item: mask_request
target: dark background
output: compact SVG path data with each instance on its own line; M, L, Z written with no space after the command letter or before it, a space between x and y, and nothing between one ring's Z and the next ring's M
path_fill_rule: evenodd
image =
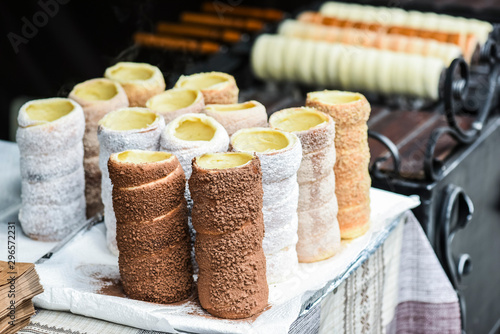
M136 31L152 31L157 21L176 21L183 10L198 11L202 1L184 0L180 1L152 0L143 1L135 0L40 0L8 1L0 0L0 27L1 31L0 54L0 139L13 138L14 134L8 131L15 128L17 110L23 102L30 99L57 96L66 96L76 83L92 78L102 76L105 68L122 59L137 59L126 52L132 48L132 34ZM387 1L358 1L356 2L381 4L441 12L446 12L469 17L500 19L500 0L442 0L438 1L426 0L389 0ZM24 18L33 23L33 19L42 9L41 3L58 3L58 8L52 7L55 13L26 43L20 44L16 53L8 37L13 33L22 36L22 29L25 24ZM273 0L261 1L239 0L214 0L221 4L272 7L292 12L303 6L312 5L316 2L300 0ZM170 71L178 62L197 61L186 55L176 54L169 57L157 56L147 60L160 67L167 79L167 88L169 82L174 82L180 71Z
M160 1L156 0L144 1L122 0L65 0L66 4L60 4L57 13L48 19L47 25L38 28L38 33L25 44L20 44L17 54L8 38L10 31L22 37L21 30L24 24L23 16L33 23L33 16L43 9L37 1L22 1L0 1L0 27L1 31L0 58L1 83L0 96L0 139L12 138L8 131L10 122L9 115L12 103L17 97L21 100L66 95L76 83L92 78L102 76L105 68L117 62L122 52L132 45L132 34L137 30L152 31L155 23L160 20L169 21L177 21L181 11L185 10L198 11L202 1L183 0L179 1ZM299 6L303 1L275 1L242 1L233 0L226 3L236 3L275 6L291 10ZM44 3L55 2L57 0L40 0Z

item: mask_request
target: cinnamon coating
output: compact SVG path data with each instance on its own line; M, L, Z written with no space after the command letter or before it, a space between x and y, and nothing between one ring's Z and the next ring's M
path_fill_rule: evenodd
M446 67L445 63L439 58L391 51L337 43L327 43L322 41L277 35L262 34L257 39L252 49L251 60L252 68L256 76L264 80L299 82L311 86L320 85L326 87L339 87L345 90L359 90L375 92L386 94L397 94L420 97L433 100L438 100L440 91L441 79Z
M158 303L171 303L181 301L192 293L193 275L187 220L187 205L184 197L185 177L181 166L176 156L163 152L141 151L127 151L125 152L112 154L108 163L109 176L113 184L113 204L117 221L116 237L119 253L119 268L124 290L129 298ZM156 158L147 160L148 156Z
M493 29L493 25L489 22L473 19L429 12L421 12L412 10L408 11L402 9L395 6L389 7L384 7L344 3L342 2L329 1L323 4L320 8L320 13L334 20L340 20L348 18L350 20L357 21L357 25L397 26L449 33L461 33L474 34L482 44L485 42L489 34ZM385 19L379 21L380 16Z
M335 120L336 128L335 146L337 155L337 159L334 169L336 180L336 193L339 207L338 218L342 239L348 239L355 238L363 234L368 230L370 221L370 201L369 192L371 185L371 180L368 170L370 155L367 138L367 128L366 123L371 110L370 105L364 96L358 93L336 91L308 92L306 105L313 107L329 115Z
M189 182L193 200L193 224L197 233L195 247L196 257L199 267L198 292L201 305L210 313L219 317L232 319L247 318L261 311L266 307L269 293L266 277L266 261L262 246L264 234L264 226L262 210L262 176L259 158L245 153L249 157L249 161L243 164L223 169L203 168L198 163L200 157L193 159L193 172ZM242 153L217 153L211 155L233 155Z

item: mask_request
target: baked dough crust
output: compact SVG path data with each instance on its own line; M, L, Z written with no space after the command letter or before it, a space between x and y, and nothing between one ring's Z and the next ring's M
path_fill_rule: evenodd
M335 123L331 117L313 108L308 107L284 109L275 113L269 119L271 128L292 132L300 139L302 150L302 159L298 174L299 193L297 210L298 216L298 234L297 253L299 262L314 262L323 260L336 254L340 249L340 240L339 225L336 217L338 208L335 192L335 176L333 168L335 163Z
M145 107L148 100L152 97L164 91L166 86L162 72L160 71L158 67L144 63L124 62L120 62L105 70L104 76L109 79L118 82L124 89L128 97L130 107Z
M199 73L187 76L182 75L175 84L175 88L187 88L198 89L203 93L205 104L233 104L238 102L238 95L239 91L234 77L228 74L220 72L207 72L205 73Z

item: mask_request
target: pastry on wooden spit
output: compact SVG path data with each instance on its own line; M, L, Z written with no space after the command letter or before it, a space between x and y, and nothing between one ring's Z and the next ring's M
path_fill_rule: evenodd
M262 172L263 202L263 213L265 229L265 234L263 242L263 249L266 256L267 272L268 285L284 281L298 269L298 260L296 246L298 239L297 231L298 225L297 209L298 205L299 189L297 181L297 172L302 160L302 149L299 138L295 134L267 128L256 128L240 129L231 138L232 151L254 153L260 158Z
M262 208L263 195L261 170L259 158L247 153L209 153L193 159L193 172L189 181L194 203L192 214L193 223L197 234L195 246L196 259L199 265L198 284L198 293L201 306L213 315L224 318L235 319L250 317L264 310L267 305L269 292L266 277L266 260L262 246L264 234L264 226Z
M320 13L326 16L339 19L347 19L353 21L358 21L370 24L374 23L385 26L390 25L397 25L410 28L431 30L444 32L474 34L482 45L484 44L493 28L492 24L488 22L475 19L466 18L428 12L407 11L400 8L390 7L379 7L330 1L323 4L320 9ZM380 20L381 16L384 20Z
M370 152L369 152L366 123L369 117L371 109L370 104L362 94L349 92L335 91L320 91L308 93L306 102L307 106L313 107L329 115L335 120L336 128L335 144L337 157L337 161L334 168L336 180L336 193L339 207L338 218L342 239L349 239L355 238L363 234L370 228L370 198L369 193L371 185L371 179L369 173Z
M452 32L445 32L423 28L406 27L402 25L382 25L376 22L372 23L365 23L347 18L348 19L340 19L333 17L327 16L314 12L304 12L297 17L300 22L316 24L332 27L347 29L347 33L341 39L342 43L351 44L353 43L348 41L353 38L359 38L359 36L352 33L353 29L362 31L369 38L368 43L373 37L372 32L376 32L378 36L392 36L387 38L380 39L379 37L375 43L379 48L388 48L388 44L394 37L396 45L407 42L408 41L397 38L403 36L428 40L433 40L437 42L455 45L459 47L466 60L470 60L477 51L480 45L478 37L474 34L462 31ZM437 45L428 45L427 50L434 48ZM397 48L403 48L400 44Z
M328 87L340 87L344 89L373 91L388 94L398 94L423 97L432 100L437 100L439 96L439 87L443 73L446 67L442 60L435 58L355 46L294 38L277 35L268 35L264 34L258 38L252 50L251 64L255 74L262 79L282 81L295 81L310 85L318 83ZM276 61L284 56L285 61Z
M98 132L98 137L100 145L99 162L99 166L102 174L101 187L101 196L104 208L107 242L108 247L113 254L118 255L118 249L116 243L116 217L113 209L112 196L112 184L109 178L108 167L108 161L111 154L128 150L147 150L154 151L159 149L159 144L161 133L165 126L163 117L145 108L123 108L111 112L106 115L99 121Z
M129 105L127 96L120 84L105 78L99 78L86 81L76 85L70 93L68 97L80 104L83 110L85 117L85 133L83 138L84 152L85 188L87 219L102 211L104 207L101 200L101 172L99 166L99 144L97 134L98 121L109 112L118 109L126 107Z
M180 163L174 155L164 152L131 150L111 155L108 164L110 178L113 185L113 206L116 214L117 226L117 242L119 253L119 268L124 290L129 298L158 303L173 303L187 298L192 292L193 281L188 227L187 222L187 209L184 193L186 180Z
M150 98L146 103L146 107L163 116L166 125L174 119L182 115L189 113L199 113L204 111L205 107L203 95L200 90L185 88L173 88Z
M152 97L164 91L166 86L162 72L160 71L158 67L144 63L124 62L120 62L115 65L106 69L104 76L109 79L118 82L124 89L128 97L130 107L145 107L148 100Z
M34 239L46 241L58 241L62 239L85 221L85 180L83 166L83 158L84 152L82 140L85 130L85 122L83 110L77 103L70 99L62 98L50 98L26 102L20 109L18 116L19 127L17 131L16 138L20 152L21 194L22 203L19 213L19 220L25 234Z
M339 43L362 46L420 55L434 57L442 59L447 66L456 58L462 56L462 51L457 45L439 42L431 39L426 39L415 37L411 37L357 29L328 26L293 20L289 19L280 24L279 30L279 34L285 36Z
M267 114L264 105L257 101L250 101L246 102L233 104L211 104L206 106L205 111L207 115L212 117L222 125L223 125L230 136L240 129L255 127L267 127Z
M207 72L205 73L199 73L187 76L182 75L175 84L175 88L187 88L200 90L203 94L205 104L233 104L238 102L238 95L239 91L234 77L228 74L220 72Z
M337 220L337 201L335 193L336 182L333 167L335 163L335 123L331 117L312 108L302 107L285 109L272 114L269 120L271 128L293 133L299 138L302 145L302 159L298 173L299 194L298 207L298 237L297 250L299 262L315 262L329 258L337 253L340 248L340 237L339 224Z

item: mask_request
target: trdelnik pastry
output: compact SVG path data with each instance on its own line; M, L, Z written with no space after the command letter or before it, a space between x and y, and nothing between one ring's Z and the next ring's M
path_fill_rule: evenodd
M233 104L238 102L238 98L239 90L234 77L228 74L220 72L208 72L206 73L199 73L187 76L181 76L175 85L175 88L188 88L200 90L204 96L205 104Z
M195 247L196 259L199 265L198 286L198 293L201 306L215 316L233 319L247 318L261 311L267 306L269 290L266 278L266 260L262 246L264 231L262 207L262 176L259 158L248 153L209 153L193 159L193 173L189 181L194 203L192 214L193 224L197 234Z
M306 105L317 108L334 119L336 126L335 146L337 154L337 161L335 165L336 191L339 207L338 217L342 238L347 239L355 238L365 233L369 229L370 215L370 192L371 180L368 168L370 157L367 134L368 129L366 123L369 117L371 109L370 104L362 94L352 92L334 91L318 91L307 94Z
M204 114L185 114L176 118L167 125L162 133L160 142L161 150L173 153L177 156L186 174L187 179L191 174L191 162L193 158L204 153L217 152L223 152L227 151L229 143L229 138L227 132L221 124L211 117Z
M102 199L105 209L105 222L107 230L106 234L108 247L113 254L118 255L118 250L116 244L116 220L112 200L112 185L109 178L108 167L108 162L110 154L134 149L155 151L159 149L160 135L165 125L162 116L155 113L145 108L123 108L111 112L99 121L98 134L100 149L99 163L102 174Z
M109 112L118 109L128 107L129 104L127 96L121 85L113 81L103 78L98 78L86 81L76 85L70 93L69 97L81 105L85 115L85 134L83 139L84 151L85 191L87 206L87 217L89 218L102 211L104 207L101 200L101 172L99 166L99 144L97 136L98 121Z
M270 127L293 133L299 138L302 146L302 159L298 174L299 191L298 212L298 232L299 240L297 244L298 257L300 262L316 262L332 257L340 250L340 233L337 218L338 207L335 192L335 175L333 169L335 162L335 123L331 117L320 112L313 108L302 107L281 110L271 115L269 121Z
M187 209L184 193L186 180L181 166L175 155L165 152L130 150L111 155L108 164L110 177L113 184L113 202L117 223L117 243L119 251L119 270L125 293L131 298L158 303L169 303L181 301L191 294L193 281L187 218Z
M120 62L106 69L104 76L109 79L118 82L124 89L128 97L129 103L131 107L145 107L147 102L151 97L164 91L166 87L163 75L158 67L146 63Z
M70 99L62 98L50 98L27 102L21 107L18 117L19 126L16 137L20 152L21 188L21 196L22 202L19 214L19 220L24 232L31 238L47 241L59 241L85 221L85 183L83 165L83 158L84 152L82 139L85 131L84 113L80 105Z
M237 131L231 138L231 147L233 151L255 153L261 161L263 194L263 213L265 228L265 234L263 242L263 249L266 256L267 278L269 284L279 283L285 280L298 269L298 260L296 246L298 239L297 231L298 225L298 217L297 212L299 193L299 187L297 181L297 172L302 160L302 147L299 139L295 134L267 128L250 128Z
M162 115L167 125L170 122L174 119L182 115L190 113L199 113L204 111L205 105L203 95L200 90L185 88L173 88L150 98L146 103L146 107Z
M214 152L226 152L229 144L229 138L225 128L211 117L201 114L187 114L179 116L170 122L165 128L161 135L160 148L162 151L169 152L176 155L179 160L187 178L191 177L192 169L192 159L197 156L207 153ZM192 202L188 184L186 186L185 195L188 205L189 211L192 207ZM192 243L194 244L195 236L195 231L192 226L190 218L189 225ZM197 269L196 262L193 254L193 260L195 267L195 272Z
M265 108L259 101L248 101L243 103L231 104L211 104L206 106L205 113L213 118L223 125L230 136L240 129L256 127L268 127L267 118L267 113Z

